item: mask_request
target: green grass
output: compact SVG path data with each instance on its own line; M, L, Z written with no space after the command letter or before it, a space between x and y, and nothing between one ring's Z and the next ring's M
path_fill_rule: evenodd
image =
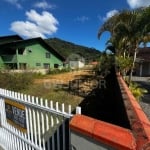
M41 84L34 84L29 86L31 87L27 89L22 91L25 94L31 95L37 97L45 99L55 101L53 102L58 102L62 104L63 102L66 105L71 105L73 109L81 102L82 98L78 96L74 95L73 95L66 90L61 89L49 88L45 88L44 84L40 83Z

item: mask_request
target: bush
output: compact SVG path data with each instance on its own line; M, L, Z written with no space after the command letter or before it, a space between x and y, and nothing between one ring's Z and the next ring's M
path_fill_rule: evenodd
M130 84L129 88L134 96L138 101L142 99L141 98L145 95L144 94L148 92L146 89L139 87L140 86L136 83L130 83Z
M20 91L27 89L33 82L33 75L34 74L25 72L21 73L4 73L0 72L0 88L2 88L10 90L19 92Z
M71 70L68 68L64 68L62 69L51 69L49 72L49 74L58 74L68 72Z

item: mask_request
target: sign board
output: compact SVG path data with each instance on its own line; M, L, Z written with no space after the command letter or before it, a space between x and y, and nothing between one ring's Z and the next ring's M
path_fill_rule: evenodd
M6 99L5 102L6 120L7 118L8 123L9 123L15 127L16 128L24 132L26 132L27 128L26 123L26 117L25 106L19 103Z

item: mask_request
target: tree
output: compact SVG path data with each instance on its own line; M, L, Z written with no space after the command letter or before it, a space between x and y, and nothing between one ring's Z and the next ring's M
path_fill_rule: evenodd
M102 53L100 57L100 62L98 70L97 70L99 75L103 76L104 77L105 77L109 74L111 69L114 65L114 55L111 53L107 53L106 51Z
M112 44L115 48L116 52L116 56L123 56L123 58L127 58L131 56L133 57L133 61L131 66L130 81L131 81L133 71L137 53L138 51L139 46L142 42L144 43L150 40L150 25L149 21L150 15L150 7L146 8L141 8L136 10L128 11L129 10L123 11L113 16L105 22L99 30L98 34L98 38L100 38L103 32L108 31L111 33L111 38L109 39L109 43L111 42Z

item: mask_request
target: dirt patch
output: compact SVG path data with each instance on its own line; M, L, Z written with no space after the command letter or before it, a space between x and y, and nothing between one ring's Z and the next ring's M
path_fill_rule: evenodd
M68 92L71 92L71 94L76 95L83 97L87 95L93 90L93 88L97 87L99 84L98 78L96 77L93 71L94 70L79 70L81 71L76 71L65 73L63 73L55 75L48 75L42 79L35 79L34 83L37 84L42 84L47 88L61 89L68 90Z
M65 73L58 74L54 75L45 75L47 76L42 79L35 79L35 81L33 82L37 83L41 83L45 81L57 81L55 80L60 81L62 81L64 84L69 82L70 81L77 79L79 79L85 75L93 75L93 72L90 70L81 70L77 71L73 71Z
M40 79L39 77L35 79L33 84L32 84L28 90L23 91L23 93L30 95L36 96L37 97L41 97L44 99L51 100L55 102L63 103L66 105L71 105L73 109L74 108L80 104L86 95L88 95L89 92L92 91L92 85L94 85L95 81L95 75L92 70L79 70L81 71L67 72L63 73L54 75L50 75L42 76Z

